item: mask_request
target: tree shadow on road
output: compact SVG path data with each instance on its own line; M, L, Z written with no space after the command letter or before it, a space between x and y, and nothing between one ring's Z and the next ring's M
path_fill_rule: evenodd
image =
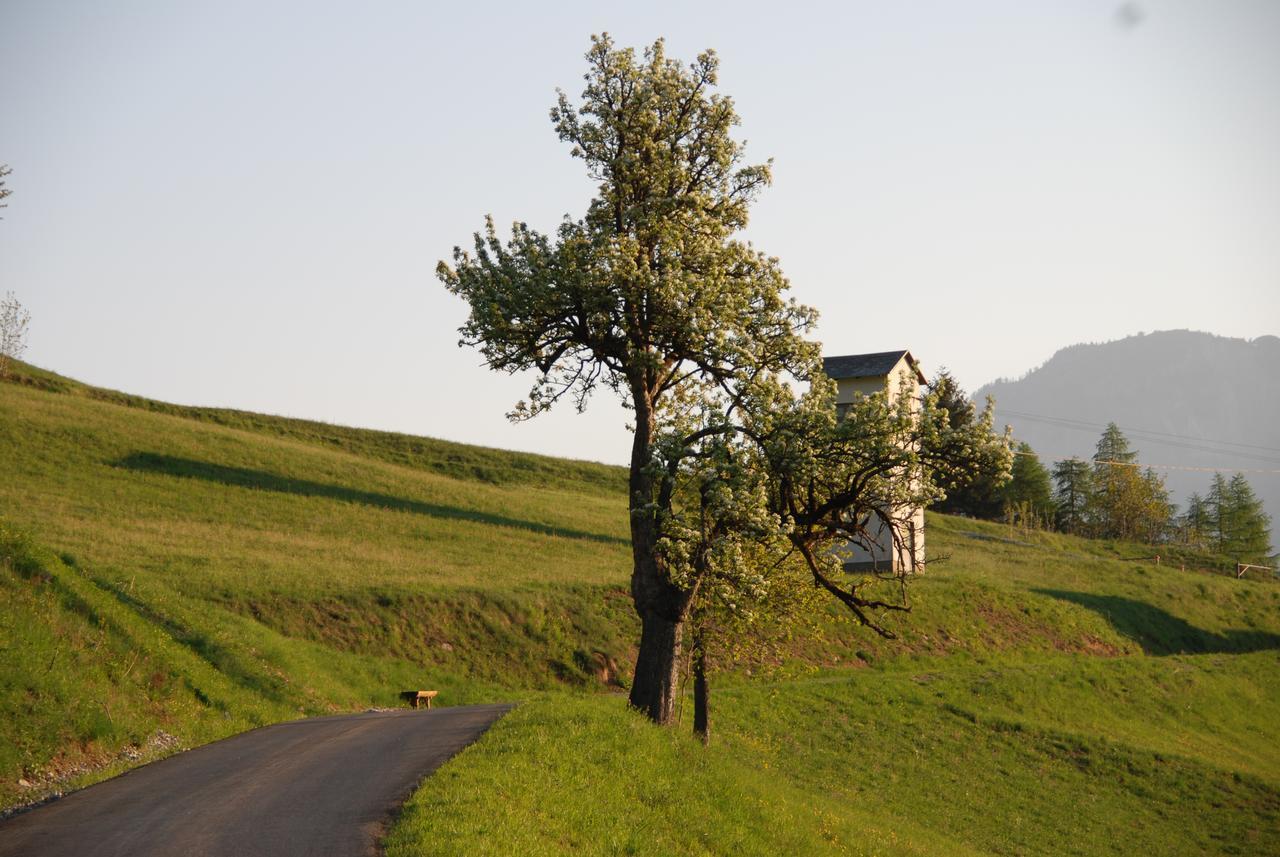
M1280 648L1280 634L1248 629L1232 629L1219 634L1199 628L1161 609L1144 602L1118 596L1035 588L1034 592L1083 606L1100 614L1110 622L1117 632L1137 642L1147 654L1158 655L1218 653L1244 653Z
M260 470L224 465L150 452L141 451L132 453L115 462L114 466L134 471L163 474L176 477L198 479L232 486L291 494L306 497L320 497L385 509L404 511L439 518L495 525L531 531L544 535L629 546L629 539L567 528L454 506L430 503L337 485L283 476Z

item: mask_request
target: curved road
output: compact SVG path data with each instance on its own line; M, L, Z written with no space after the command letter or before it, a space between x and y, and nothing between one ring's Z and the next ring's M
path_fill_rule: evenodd
M379 712L301 720L264 727L158 761L0 822L0 857L89 857L93 855L180 855L184 857L286 857L290 855L376 855L386 823L421 779L478 737L512 706L481 705L417 711Z

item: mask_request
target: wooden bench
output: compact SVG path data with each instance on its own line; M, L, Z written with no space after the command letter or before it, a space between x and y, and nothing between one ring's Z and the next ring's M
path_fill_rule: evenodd
M400 697L410 704L415 709L419 707L419 703L424 699L426 703L426 708L431 709L432 699L438 695L438 691L432 690L410 690L400 692Z

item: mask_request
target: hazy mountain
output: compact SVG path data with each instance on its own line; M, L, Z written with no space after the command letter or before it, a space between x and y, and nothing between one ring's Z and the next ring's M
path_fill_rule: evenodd
M1119 424L1144 463L1191 468L1229 468L1243 471L1273 518L1273 544L1280 540L1280 383L1280 338L1270 335L1247 341L1183 329L1134 336L1113 342L1075 345L1060 350L1045 364L1017 380L996 380L973 393L979 403L988 395L995 397L998 423L1012 425L1015 437L1030 443L1046 464L1072 455L1091 456L1099 435L1109 420ZM1206 492L1212 473L1159 468L1180 507L1192 491Z

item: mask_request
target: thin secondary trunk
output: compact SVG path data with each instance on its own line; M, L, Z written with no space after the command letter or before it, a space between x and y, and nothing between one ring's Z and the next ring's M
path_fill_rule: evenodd
M692 667L694 684L693 689L694 713L693 729L704 745L708 745L710 740L709 719L709 687L706 669L706 655L702 633L697 633L694 638Z

